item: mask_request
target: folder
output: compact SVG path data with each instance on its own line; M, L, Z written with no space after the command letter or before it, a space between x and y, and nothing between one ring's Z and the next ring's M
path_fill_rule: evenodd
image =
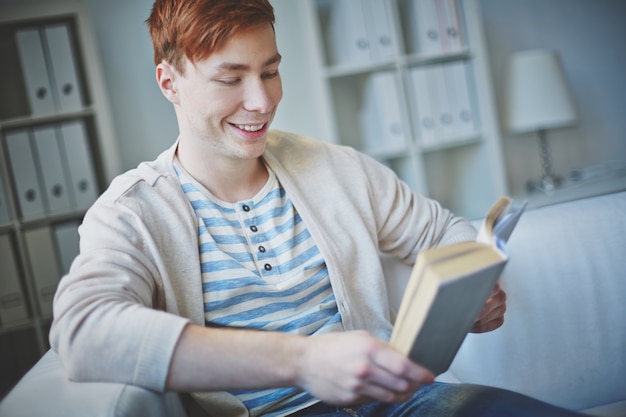
M333 0L331 4L328 35L327 43L329 46L331 58L335 65L351 65L367 63L371 62L370 47L370 42L365 20L364 0Z
M21 216L25 218L37 217L45 214L46 210L44 203L43 196L33 152L30 142L29 132L25 129L8 132L5 137L11 168L11 172L16 190Z
M422 66L410 69L410 74L412 85L414 101L417 113L417 122L420 135L420 141L423 148L428 148L437 145L439 135L437 125L436 111L431 100L432 90L434 90L431 78L431 71L429 67Z
M452 106L449 95L450 88L448 79L444 70L445 64L439 64L430 66L432 85L430 101L434 102L433 106L436 112L437 123L440 131L439 136L443 141L455 135L455 116L452 110Z
M74 50L72 44L68 25L64 23L59 24L49 25L44 28L50 60L50 71L52 75L53 82L53 86L56 92L59 110L66 111L70 111L81 110L83 103L81 88L79 81Z
M402 123L399 97L395 74L391 71L373 73L366 81L364 103L360 113L360 123L366 151L392 151L402 149L405 144L405 130Z
M442 48L444 52L457 52L463 49L462 34L462 27L461 29L457 0L436 0L438 3L438 13L440 13L440 30L442 41Z
M69 222L58 223L53 226L53 230L54 240L56 245L59 263L62 275L67 274L73 261L79 252L79 235L78 233L79 221L67 221Z
M392 19L390 7L388 2L379 0L364 0L363 4L368 32L369 43L371 47L371 57L372 61L382 61L394 58L396 55L397 42Z
M78 120L60 123L60 130L61 148L68 166L70 190L74 200L74 207L83 210L89 208L96 199L98 195L98 189L94 167L94 163L90 149L88 136L83 122Z
M55 112L55 105L48 71L41 37L39 29L35 28L24 29L18 30L15 35L18 48L18 53L23 74L26 86L27 94L32 114L47 114Z
M440 32L439 19L435 0L411 0L409 4L409 17L412 23L409 25L410 39L413 44L413 49L418 53L424 55L434 55L442 53L441 36Z
M36 160L39 164L44 192L47 203L47 207L50 212L61 211L70 209L72 205L70 199L68 183L65 171L65 165L60 151L55 127L51 125L37 127L33 129L34 142L37 156Z
M24 294L20 280L20 276L17 265L14 249L9 235L0 235L0 274L2 278L0 281L0 323L4 328L28 319L28 311Z
M445 64L444 69L446 84L448 87L448 99L453 117L453 128L452 137L459 139L473 136L476 132L475 118L469 92L467 74L467 64L461 61Z
M5 190L5 186L2 169L0 171L0 225L7 223L11 220L11 215L9 206L9 202Z
M54 243L52 238L50 229L46 227L26 231L24 234L29 262L35 285L37 300L42 317L47 318L52 318L53 300L60 277L60 271L56 256Z

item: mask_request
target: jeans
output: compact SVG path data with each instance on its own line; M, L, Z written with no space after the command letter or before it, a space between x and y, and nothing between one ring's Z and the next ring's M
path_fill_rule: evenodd
M424 417L514 417L518 416L537 417L580 417L582 414L560 408L534 399L524 395L501 389L471 384L450 384L437 382L431 385L420 388L409 401L398 404L392 404L377 402L348 407L340 407L319 403L290 415L290 417L383 417L411 417L415 416Z

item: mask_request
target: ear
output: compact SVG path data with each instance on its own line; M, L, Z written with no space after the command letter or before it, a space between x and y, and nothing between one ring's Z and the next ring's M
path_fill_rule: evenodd
M156 79L159 87L166 98L174 104L178 104L179 100L178 92L176 87L177 83L177 79L181 76L175 68L165 61L162 61L156 68Z

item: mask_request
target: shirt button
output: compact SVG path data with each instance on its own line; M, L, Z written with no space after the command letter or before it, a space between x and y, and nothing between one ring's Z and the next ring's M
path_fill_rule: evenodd
M258 250L263 253L266 252L266 248L264 246L260 246L259 245Z
M249 212L250 210L250 206L249 206L245 204L244 205L243 203L242 208L245 212Z
M250 226L250 230L253 232L257 232L258 230L258 229L255 225L251 225L253 226Z
M270 264L266 264L265 263L264 268L266 271L270 271L272 270L272 266Z

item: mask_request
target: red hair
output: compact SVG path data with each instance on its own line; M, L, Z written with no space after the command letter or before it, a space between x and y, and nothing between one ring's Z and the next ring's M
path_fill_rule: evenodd
M275 19L273 8L268 0L156 0L149 17L146 21L148 25L153 44L155 66L165 60L183 74L185 57L194 62L205 59L218 48L226 40L237 32L260 24L267 23L274 25Z

